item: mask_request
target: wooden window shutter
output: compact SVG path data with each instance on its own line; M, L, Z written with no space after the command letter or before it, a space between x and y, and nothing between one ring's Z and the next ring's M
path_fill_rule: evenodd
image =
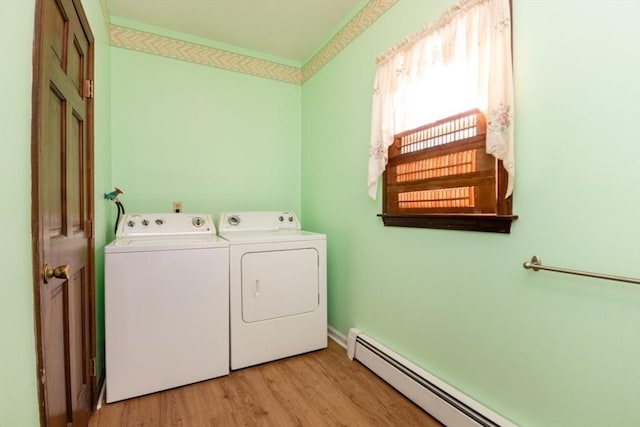
M504 200L506 185L506 175L500 162L486 152L486 120L481 111L474 109L396 135L393 145L389 149L389 160L383 179L383 216L396 217L409 216L414 218L431 215L511 215L511 199ZM464 227L434 227L445 228L468 229Z

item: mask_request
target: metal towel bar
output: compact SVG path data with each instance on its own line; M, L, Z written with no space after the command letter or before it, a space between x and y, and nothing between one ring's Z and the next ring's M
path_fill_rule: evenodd
M557 272L590 277L636 284L640 284L640 279L634 278L611 275L602 274L562 268L547 266L542 266L540 258L534 255L529 262L524 262L522 266L526 269L532 269L535 271L544 270Z

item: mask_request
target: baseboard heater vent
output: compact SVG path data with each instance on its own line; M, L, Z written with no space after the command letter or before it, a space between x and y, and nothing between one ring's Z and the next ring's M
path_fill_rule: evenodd
M492 411L404 358L356 329L350 329L348 337L348 358L357 360L446 426L455 427L515 427L515 424Z

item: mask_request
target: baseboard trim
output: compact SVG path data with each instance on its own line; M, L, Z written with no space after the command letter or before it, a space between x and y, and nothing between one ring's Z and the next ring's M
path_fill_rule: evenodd
M347 336L343 334L338 330L330 325L328 325L328 337L330 338L338 344L345 349L347 349Z
M101 381L99 383L99 392L98 399L96 405L96 411L100 409L103 405L105 403L106 383L104 373L101 377Z
M446 426L467 427L517 427L514 423L427 371L414 364L383 344L364 334L359 330L351 328L349 332L348 353L349 358L359 362Z

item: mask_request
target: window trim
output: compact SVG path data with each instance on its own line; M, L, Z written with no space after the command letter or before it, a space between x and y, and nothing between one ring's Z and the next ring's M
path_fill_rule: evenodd
M488 232L510 234L511 225L514 220L518 219L518 215L493 215L471 214L421 214L403 215L379 214L377 215L382 218L384 226L399 227L424 228L454 230Z

